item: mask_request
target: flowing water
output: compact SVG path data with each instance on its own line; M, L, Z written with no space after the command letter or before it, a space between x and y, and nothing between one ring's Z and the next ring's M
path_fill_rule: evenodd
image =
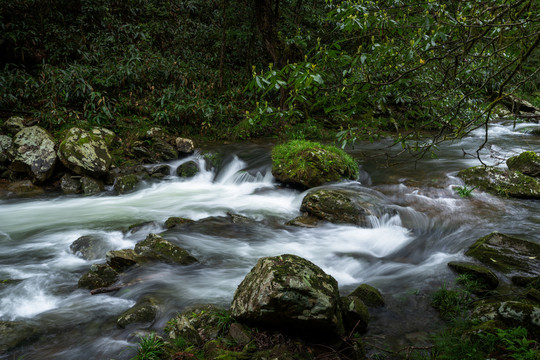
M172 176L158 182L146 183L133 193L119 196L109 193L88 197L50 194L41 198L0 200L0 280L15 280L7 284L0 283L0 321L19 321L38 328L39 340L0 358L49 359L128 359L134 355L138 332L161 329L169 319L188 305L208 302L228 307L238 285L260 257L291 253L307 258L337 279L342 293L346 294L362 283L369 283L382 291L389 306L374 313L368 336L374 341L394 337L399 345L414 341L439 325L436 316L427 304L430 292L454 278L446 265L448 261L464 259L463 251L478 238L496 230L540 242L540 202L532 200L503 199L476 190L470 198L460 198L454 189L464 184L455 175L460 169L479 164L477 159L464 153L473 153L483 140L483 132L478 132L463 141L444 145L434 158L404 161L387 168L385 156L371 157L384 152L397 153L393 148L380 149L391 143L361 144L349 152L362 161L362 174L359 181L332 185L352 189L367 187L382 194L397 210L398 215L387 215L375 220L371 228L328 224L315 228L301 228L284 225L287 221L297 216L304 193L279 186L270 173L270 144L242 144L214 147L212 151L226 156L221 168L205 170L203 158L197 153L190 158L169 163L173 169L184 161L197 160L203 169L196 177L187 180ZM187 266L159 264L129 270L124 281L129 285L115 293L92 295L86 290L77 288L77 280L95 263L103 263L104 259L86 261L70 251L70 244L83 235L95 235L105 240L107 250L131 248L150 233L157 233L188 250L200 263ZM516 128L509 124L492 125L490 144L483 151L483 161L504 166L501 160L525 150L540 151L540 138L524 134L522 128L538 126L525 123ZM153 296L160 305L160 312L154 324L117 329L115 318L145 296ZM163 221L172 216L201 220L190 227L165 231ZM242 215L252 220L240 223L230 222L229 213ZM150 222L136 231L127 231L129 225Z

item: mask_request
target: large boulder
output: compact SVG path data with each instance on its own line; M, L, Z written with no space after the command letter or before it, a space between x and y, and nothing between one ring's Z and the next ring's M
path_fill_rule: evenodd
M21 130L15 136L13 140L13 144L9 151L9 156L12 162L11 167L11 171L25 173L32 177L34 181L39 183L45 181L52 175L57 159L55 147L55 139L44 129L37 126L32 126Z
M465 254L478 260L488 266L500 272L518 274L522 276L537 276L540 272L540 244L531 242L497 232L492 233L477 240L468 250Z
M71 128L59 146L58 156L62 162L67 168L76 173L82 175L87 175L94 178L101 178L106 176L112 163L112 158L108 149L107 142L100 131L91 132L78 128Z
M357 163L348 155L343 151L335 147L307 141L296 140L275 147L272 151L272 173L277 180L285 183L304 188L310 188L319 186L325 183L349 179L354 181L357 177L359 172Z
M379 217L387 213L395 213L395 211L389 208L385 199L377 193L372 191L360 191L333 189L320 189L309 193L305 196L300 207L300 211L307 213L308 216L334 223L348 223L367 227L371 225L369 218L372 216Z
M278 328L285 331L290 330L295 330L304 335L329 336L342 335L344 331L337 281L314 264L298 256L286 254L281 256L261 258L237 288L230 310L233 317L240 321L257 326L266 326Z
M509 169L513 171L519 171L524 174L530 176L536 177L540 177L540 155L532 151L526 151L517 156L514 156L509 158L506 163Z
M522 198L540 199L540 180L536 178L526 175L518 171L508 171L495 167L481 165L462 170L457 174L468 184L474 186L484 191L497 195Z

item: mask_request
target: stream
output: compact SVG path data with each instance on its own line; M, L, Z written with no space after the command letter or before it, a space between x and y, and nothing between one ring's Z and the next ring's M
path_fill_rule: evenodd
M172 169L189 160L198 161L203 171L189 180L171 175L159 181L145 183L134 192L119 196L107 191L97 196L49 194L35 199L0 199L0 280L15 280L7 284L0 283L0 321L21 321L39 329L39 339L30 345L0 356L0 359L128 359L134 356L139 333L160 330L170 318L189 305L211 303L228 307L238 285L260 257L291 253L310 260L336 279L344 296L360 284L368 283L381 290L388 307L374 311L366 338L370 341L397 347L425 341L429 332L438 329L442 324L429 305L429 295L444 283L452 284L454 276L446 265L449 261L465 260L464 252L475 240L495 230L540 243L540 201L501 198L475 190L470 198L460 198L455 189L464 184L456 175L457 171L481 163L473 155L483 140L483 131L477 131L462 141L441 145L435 158L427 157L417 161L401 157L398 164L388 167L383 152L396 153L399 149L386 147L392 142L360 143L348 152L362 163L360 181L329 185L353 189L365 186L379 192L399 210L399 215L384 216L368 228L346 225L326 224L317 228L303 228L284 225L299 214L299 207L306 193L280 186L270 173L272 143L252 143L212 146L203 150L224 155L221 167L206 170L203 158L198 152L188 158L168 163ZM150 233L160 233L166 239L188 250L200 262L189 266L158 264L128 270L125 282L130 284L116 293L91 295L89 291L77 287L78 279L95 263L104 263L104 259L85 260L71 252L70 245L81 236L94 235L102 238L108 250L131 248ZM513 124L509 122L491 125L489 144L482 151L482 161L505 167L504 160L525 150L540 152L540 138L523 133L539 124ZM154 323L120 329L116 327L116 317L146 296L152 296L160 305L160 312ZM188 228L166 230L163 221L172 216L201 220ZM235 224L228 221L228 212L244 216L253 221ZM145 222L144 227L129 231L129 225Z

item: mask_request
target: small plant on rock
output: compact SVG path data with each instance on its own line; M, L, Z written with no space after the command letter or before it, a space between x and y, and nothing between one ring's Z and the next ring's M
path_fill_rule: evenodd
M139 343L139 346L137 350L137 355L130 360L158 360L162 358L166 351L164 342L162 338L155 333L151 333L150 335L142 337Z

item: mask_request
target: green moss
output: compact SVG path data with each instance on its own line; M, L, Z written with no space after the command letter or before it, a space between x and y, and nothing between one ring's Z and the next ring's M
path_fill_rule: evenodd
M381 307L385 305L384 300L379 290L372 286L367 284L362 284L356 288L349 296L355 296L364 302L367 306L372 307Z
M272 172L278 180L306 187L314 187L327 182L338 181L344 179L356 179L358 175L358 163L342 150L330 145L323 145L319 143L301 140L296 140L276 146L272 151Z

